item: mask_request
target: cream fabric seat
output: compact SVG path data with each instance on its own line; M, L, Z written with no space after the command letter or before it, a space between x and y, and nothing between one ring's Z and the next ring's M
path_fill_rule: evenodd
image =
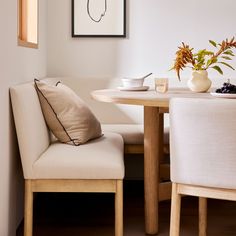
M144 142L144 128L142 124L102 124L102 129L103 131L114 132L120 134L123 138L125 146L125 153L134 154L143 154L144 152L144 146L143 148ZM164 153L169 154L169 127L165 127L164 130L163 140L164 148Z
M205 236L207 227L207 203L206 198L212 198L230 200L236 201L236 121L236 100L226 99L180 99L177 98L170 101L170 146L171 168L172 192L171 219L170 236L179 236L181 195L186 195L199 196L199 235Z
M124 175L123 152L123 141L119 134L112 133L105 133L103 137L91 141L79 146L74 146L57 142L50 145L48 148L33 165L33 179L103 179L123 179Z
M25 208L24 231L24 236L32 236L33 230L33 192L111 192L115 194L115 236L123 236L123 180L124 174L123 151L123 139L119 134L111 133L105 133L102 137L93 140L81 146L75 146L59 143L50 143L50 133L45 122L41 109L37 93L32 82L16 86L10 89L11 99L19 146L21 159L25 181Z

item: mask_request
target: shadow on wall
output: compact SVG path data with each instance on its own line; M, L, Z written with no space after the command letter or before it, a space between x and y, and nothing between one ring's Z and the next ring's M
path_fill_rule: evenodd
M9 145L9 158L10 156L9 165L9 177L7 178L9 182L8 183L9 188L8 215L8 235L15 235L17 227L18 227L22 219L23 214L24 198L24 180L19 151L17 140L17 137L15 128L13 115L11 107L11 103L9 101Z
M75 78L62 78L61 80L67 85L75 91L88 105L100 121L102 123L121 123L125 124L134 123L143 123L143 108L140 106L127 105L123 105L108 103L99 102L94 100L93 99L90 94L93 90L103 89L110 88L115 88L121 85L120 79L98 79L100 78L93 79L89 78L85 79Z

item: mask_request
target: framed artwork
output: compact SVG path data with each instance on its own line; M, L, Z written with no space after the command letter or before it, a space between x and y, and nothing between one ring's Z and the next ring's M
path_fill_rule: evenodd
M72 0L72 37L126 37L126 0Z

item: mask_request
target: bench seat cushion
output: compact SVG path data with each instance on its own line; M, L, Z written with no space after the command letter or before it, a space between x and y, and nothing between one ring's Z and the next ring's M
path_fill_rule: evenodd
M125 145L126 144L143 144L144 142L144 129L142 124L102 124L102 130L106 132L107 131L117 133L121 135L123 137ZM164 144L168 144L169 142L169 127L165 127L164 132Z
M39 158L33 165L33 174L32 179L123 179L124 175L123 150L123 146L124 146L122 137L118 134L106 132L101 138L90 141L83 145L79 146L74 146L56 142L50 145L49 147Z

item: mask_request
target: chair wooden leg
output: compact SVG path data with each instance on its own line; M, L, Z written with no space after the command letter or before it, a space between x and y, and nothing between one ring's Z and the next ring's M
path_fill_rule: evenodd
M25 180L25 201L24 218L24 236L32 236L33 232L33 193L31 187L31 180Z
M180 228L180 219L181 201L181 196L177 191L177 185L176 183L172 183L172 192L171 207L171 211L170 228L170 236L179 236Z
M115 236L123 236L123 181L121 180L117 180L117 184L115 196Z
M207 234L207 198L199 197L199 236L206 236Z

